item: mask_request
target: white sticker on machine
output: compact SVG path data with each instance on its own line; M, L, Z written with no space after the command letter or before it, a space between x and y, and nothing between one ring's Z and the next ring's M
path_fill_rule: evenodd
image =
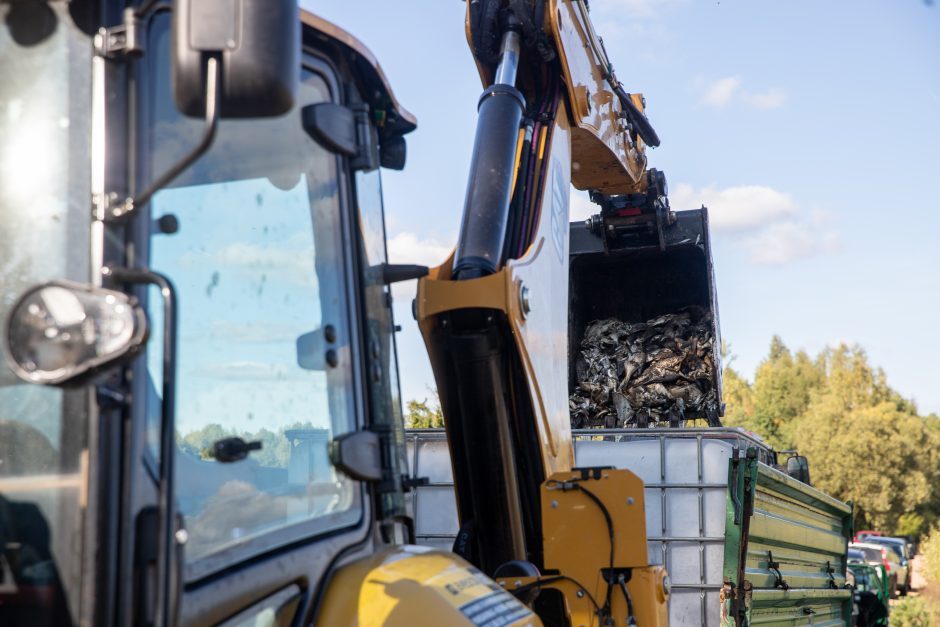
M566 170L556 158L552 165L553 172L552 185L552 217L551 228L554 245L560 263L565 264L565 242L568 232L570 186Z

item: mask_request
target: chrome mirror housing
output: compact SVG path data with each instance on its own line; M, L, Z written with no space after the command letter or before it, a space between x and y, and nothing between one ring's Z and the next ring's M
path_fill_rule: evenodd
M21 296L13 306L5 328L4 340L5 356L10 367L16 375L27 382L49 385L59 385L75 382L136 355L144 344L149 333L146 314L135 298L119 291L64 281L55 281L33 287Z

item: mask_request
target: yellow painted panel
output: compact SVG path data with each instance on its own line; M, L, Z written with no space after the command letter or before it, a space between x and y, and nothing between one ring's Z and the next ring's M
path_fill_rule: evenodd
M545 173L540 205L532 244L522 257L507 263L513 287L508 311L518 349L528 374L529 392L538 417L537 428L542 449L545 475L570 469L573 464L573 451L568 400L568 234L570 191L570 135L564 103L561 103L554 128L547 143L544 164ZM529 306L529 312L522 311L519 294L522 289L526 290Z
M445 625L466 626L486 625L494 621L514 627L536 627L542 624L532 611L467 562L452 554L411 545L392 547L343 567L332 577L325 590L325 597L316 624L325 627L371 627L376 626L399 627L413 627Z
M629 569L629 578L626 582L637 624L645 626L668 625L667 602L669 593L665 570L660 566L648 566L643 482L629 470L598 470L586 480L581 471L557 473L543 484L541 494L545 570L566 576L565 580L549 584L565 594L572 625L596 625L594 603L604 606L609 588L601 573L611 565L611 541L613 541L613 564L616 569ZM629 608L621 588L616 585L611 589L610 608L615 624L625 624ZM613 535L612 540L602 506L610 516Z

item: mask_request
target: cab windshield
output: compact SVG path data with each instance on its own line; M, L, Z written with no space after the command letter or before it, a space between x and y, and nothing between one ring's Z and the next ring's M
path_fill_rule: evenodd
M62 2L40 6L55 28L38 34L23 28L32 13L19 4L0 3L0 242L0 324L5 325L12 303L31 285L54 279L88 280L88 227L90 219L89 124L89 41L74 29ZM79 606L83 524L87 494L87 393L28 384L18 380L3 360L0 364L0 626L72 625L82 614Z
M357 367L352 278L348 227L343 220L340 161L303 132L300 107L335 99L328 69L311 66L302 70L294 109L276 118L222 121L211 149L169 185L157 193L150 204L152 223L173 214L179 227L173 234L153 230L149 242L149 266L171 278L177 289L179 321L176 429L177 437L175 495L186 525L185 574L190 581L287 543L357 524L361 516L360 485L334 469L328 458L328 441L356 427L357 401L355 378ZM152 115L148 131L152 177L164 172L192 146L203 130L203 121L186 118L176 110L170 89L168 18L158 17L152 27L149 99ZM162 367L161 302L155 294L149 304L152 333L148 346L148 416L151 459L158 460L157 439ZM216 443L236 436L259 447L242 460L221 462L212 454Z

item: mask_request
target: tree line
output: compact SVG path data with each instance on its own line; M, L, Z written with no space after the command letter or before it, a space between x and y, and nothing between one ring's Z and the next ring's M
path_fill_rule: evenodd
M772 338L768 355L760 363L751 382L732 368L733 358L727 358L723 376L726 411L723 423L752 430L778 450L797 450L809 459L813 485L837 498L855 503L856 529L874 528L902 535L920 536L940 519L940 416L919 414L915 403L889 386L883 369L873 366L862 347L844 344L824 349L813 358L804 351L791 351L779 337Z

